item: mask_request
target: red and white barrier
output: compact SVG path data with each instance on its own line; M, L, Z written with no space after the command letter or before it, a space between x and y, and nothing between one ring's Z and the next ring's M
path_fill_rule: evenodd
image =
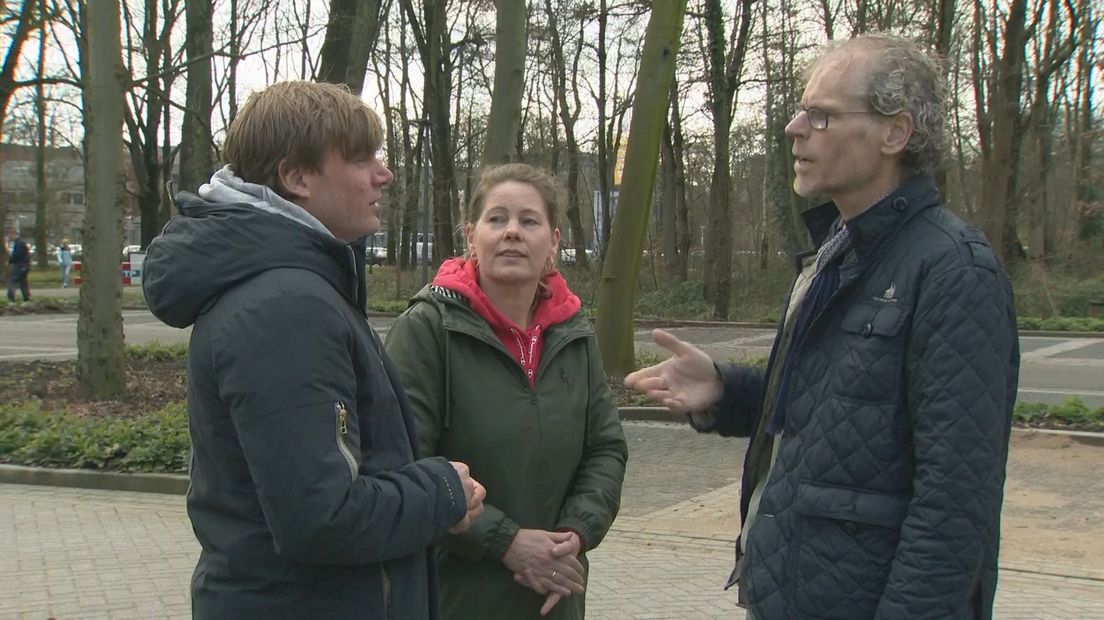
M144 260L145 252L133 252L130 256L130 260L120 263L120 277L124 286L140 286L142 278L142 267ZM74 285L78 286L82 283L81 272L81 261L73 261L71 275Z

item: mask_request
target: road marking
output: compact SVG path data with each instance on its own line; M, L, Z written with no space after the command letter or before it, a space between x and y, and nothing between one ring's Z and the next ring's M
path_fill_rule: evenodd
M1054 345L1041 348L1022 355L1020 359L1029 361L1048 357L1053 355L1075 350L1087 347L1104 342L1104 339L1092 338L1084 338L1086 339L1067 340Z
M1045 388L1038 388L1022 387L1017 390L1022 393L1042 394L1063 395L1073 395L1085 397L1104 397L1104 391L1079 389Z
M23 359L32 360L47 358L76 356L79 352L75 349L72 350L60 351L52 353L45 353L41 352L33 353L16 354L6 355L0 355L0 360L19 360Z

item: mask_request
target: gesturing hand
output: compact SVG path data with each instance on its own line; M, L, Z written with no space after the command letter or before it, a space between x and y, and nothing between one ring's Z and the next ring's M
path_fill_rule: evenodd
M672 357L658 364L638 370L625 377L624 381L626 386L641 392L655 402L677 413L703 410L717 402L723 394L723 384L715 369L711 358L701 350L660 329L656 329L651 333L655 343L672 353Z
M449 461L457 473L464 489L467 511L464 517L447 530L454 534L462 533L470 527L472 521L483 512L483 501L486 496L486 490L480 483L471 477L469 468L465 463Z

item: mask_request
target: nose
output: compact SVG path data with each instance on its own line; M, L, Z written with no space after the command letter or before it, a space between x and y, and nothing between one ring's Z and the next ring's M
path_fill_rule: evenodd
M507 220L504 230L504 236L511 237L520 237L521 226L518 219L512 217Z
M786 126L784 131L786 136L792 139L805 136L811 128L804 110L799 110Z
M385 187L391 184L394 179L394 174L386 164L381 162L379 169L376 174L376 183L381 187Z

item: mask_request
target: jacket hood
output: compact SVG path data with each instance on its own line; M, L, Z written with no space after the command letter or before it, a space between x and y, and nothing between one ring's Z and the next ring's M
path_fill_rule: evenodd
M493 328L497 330L506 330L517 327L494 306L478 284L478 268L475 262L461 258L452 258L443 263L433 281L433 285L455 291L466 298L471 308ZM554 271L541 279L545 286L533 317L531 328L539 324L544 329L566 321L576 314L581 307L581 301L568 287L567 282L558 271Z
M290 267L310 270L324 278L355 305L357 300L358 277L353 249L331 235L320 222L300 207L283 199L267 187L246 183L224 168L200 188L199 195L179 193L175 200L179 212L150 244L143 265L143 288L148 306L157 318L174 327L188 327L227 290L267 270Z

